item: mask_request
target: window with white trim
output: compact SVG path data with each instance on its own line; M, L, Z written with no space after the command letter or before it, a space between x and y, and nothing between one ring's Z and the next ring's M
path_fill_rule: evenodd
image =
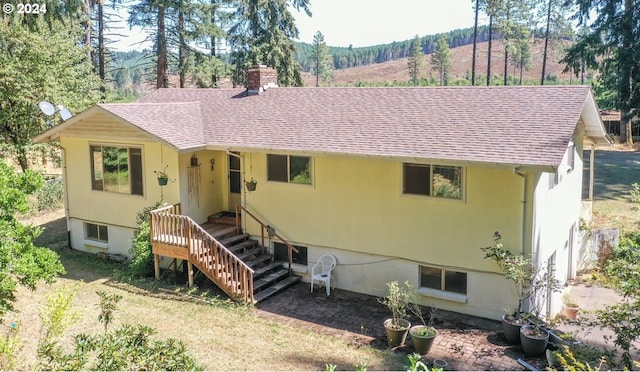
M267 154L267 177L268 181L302 184L312 184L311 167L311 157L302 156Z
M142 153L141 148L131 147L132 148L101 145L90 145L90 151L92 186L93 190L114 192L137 195L143 195Z
M462 199L463 196L462 187L463 168L458 166L449 166L425 164L421 164L403 163L403 194L421 195L445 198L458 199Z
M108 229L106 225L97 224L93 223L85 223L85 239L104 243L108 243Z
M448 292L466 295L467 293L467 273L452 270L448 270L440 268L427 266L420 266L420 287L432 289L444 292Z

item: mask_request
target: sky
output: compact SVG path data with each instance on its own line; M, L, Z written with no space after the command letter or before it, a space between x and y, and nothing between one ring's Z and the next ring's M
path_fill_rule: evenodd
M320 31L324 36L326 44L330 46L346 46L361 47L383 44L411 39L416 35L423 36L446 32L457 29L472 27L474 22L474 14L471 0L310 0L311 18L303 12L292 11L300 34L299 41L311 43L316 32ZM139 42L144 39L144 33L137 29L131 31L125 25L124 29L126 36L111 46L118 50L141 49ZM479 24L486 24L485 20L481 18Z

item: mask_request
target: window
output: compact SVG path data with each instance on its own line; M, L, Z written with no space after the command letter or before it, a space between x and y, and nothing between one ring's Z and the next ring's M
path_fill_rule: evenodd
M85 231L86 239L108 243L108 230L106 225L102 225L91 223L85 223Z
M302 184L312 184L311 173L311 158L304 156L276 155L271 154L267 154L267 165L268 181L284 182Z
M467 273L442 269L434 267L420 266L420 286L423 287L445 292L451 292L466 295L467 293Z
M568 165L567 173L571 173L575 167L575 143L571 142L567 150L567 167Z
M229 166L229 191L232 193L241 193L241 168L240 159L238 156L230 155L228 156Z
M132 148L92 145L90 148L92 179L92 190L106 191L139 195L143 195L142 166L142 152L140 148Z
M403 193L456 199L462 199L462 180L463 168L455 166L447 166L423 164L415 164L403 163Z
M288 249L286 244L277 242L274 242L274 259L277 261L281 261L288 262ZM299 252L292 251L292 263L297 264L303 265L307 266L307 247L298 246L294 246Z
M550 190L554 188L559 182L559 174L558 176L559 171L555 171L557 172L549 173L549 179L548 190Z

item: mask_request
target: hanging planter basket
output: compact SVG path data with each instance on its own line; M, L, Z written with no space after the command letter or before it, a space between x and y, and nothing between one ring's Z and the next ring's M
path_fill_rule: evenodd
M168 182L168 177L159 177L157 178L159 186L166 186Z
M245 180L245 184L247 191L252 192L250 191L255 191L257 186L257 181L252 178L250 180L246 181Z

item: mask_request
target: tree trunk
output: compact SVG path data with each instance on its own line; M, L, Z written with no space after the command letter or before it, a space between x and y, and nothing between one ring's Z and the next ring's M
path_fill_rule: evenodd
M212 34L210 38L211 46L210 54L212 58L216 58L216 45L217 41L216 36ZM211 24L214 25L216 24L216 0L211 0L212 11L211 12ZM217 75L217 67L212 73L212 87L217 87L218 76Z
M629 144L633 144L631 122L631 109L630 105L631 93L631 69L633 65L634 52L633 49L633 9L632 0L625 0L624 16L622 22L622 46L619 50L620 81L620 109L621 113L620 130L620 142Z
M166 37L165 14L165 10L164 5L160 5L158 9L157 52L157 89L164 88L168 88L168 63L167 46Z
M489 21L489 30L488 41L487 62L488 60L487 67L487 86L491 86L491 61L492 43L493 21L493 16L490 16Z
M85 38L84 42L86 47L87 47L87 54L90 62L91 60L92 62L91 49L91 36L92 32L91 25L91 14L92 0L86 0L85 2L86 12L86 16L87 18L85 24Z
M179 37L179 47L178 54L179 64L178 68L179 74L179 82L180 88L185 88L186 82L186 62L187 56L186 45L184 35L184 31L185 26L184 21L184 13L182 9L182 2L180 2L178 13L178 30L177 30Z
M101 99L103 102L106 98L106 85L105 87L106 71L105 44L104 39L104 5L103 0L100 0L96 3L98 11L97 17L98 27L98 69L99 77L101 81L100 89L101 95Z
M548 50L548 46L550 29L550 23L552 0L548 0L547 18L546 23L545 40L543 53L542 66L541 81L541 85L544 85L546 74L546 66Z
M478 27L479 5L479 1L481 0L476 0L475 15L474 28L473 51L472 61L471 84L473 86L475 86L476 76L476 59L477 41Z
M508 59L509 53L507 45L505 39L504 51L505 49L504 70L504 86L507 86L508 84Z

